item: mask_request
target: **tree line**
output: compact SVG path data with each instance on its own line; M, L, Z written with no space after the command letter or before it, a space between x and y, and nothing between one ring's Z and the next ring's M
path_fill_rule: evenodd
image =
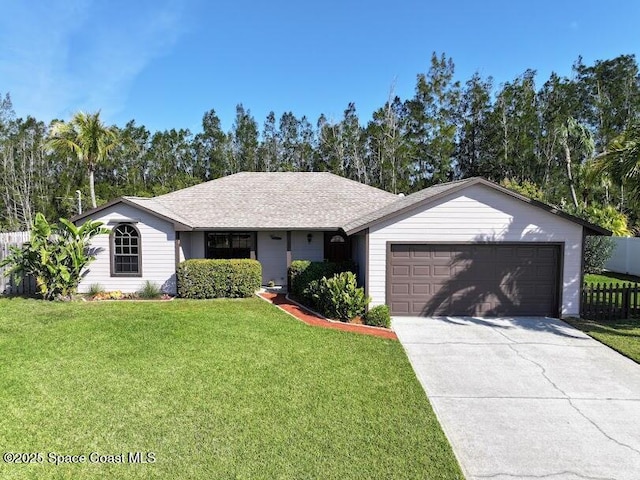
M387 101L366 122L360 119L354 103L349 103L340 119L331 119L322 114L315 122L287 111L278 118L272 111L261 124L239 103L231 130L225 132L214 109L204 112L201 132L177 129L152 132L132 120L123 126L104 127L114 139L93 161L64 145L73 121L45 123L34 118L16 118L9 93L0 98L0 230L20 230L31 224L37 211L50 218L67 217L77 213L76 190L86 199L90 198L87 169L95 181L96 202L100 204L120 195L154 196L241 171L327 171L393 192L407 194L437 183L473 176L482 176L589 218L602 216L607 224L607 211L627 215L633 225L639 220L638 141L640 114L640 77L635 55L624 55L587 65L579 58L573 65L570 78L553 74L538 86L535 70L527 70L513 80L497 85L492 78L475 74L464 83L456 79L453 59L433 53L428 70L417 75L413 97L403 99L391 92Z

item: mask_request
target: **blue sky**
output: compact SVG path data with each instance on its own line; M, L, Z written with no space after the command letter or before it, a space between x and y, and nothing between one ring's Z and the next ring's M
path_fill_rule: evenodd
M640 1L490 1L328 0L313 2L288 0L260 1L169 0L137 1L44 0L31 2L5 1L0 22L0 93L10 93L18 116L32 115L41 120L68 119L76 110L101 110L105 121L123 126L131 118L153 130L184 127L199 132L203 113L215 108L226 130L232 126L236 103L244 103L261 126L270 109L279 116L286 111L307 116L314 125L321 112L331 119L339 119L350 100L355 102L362 124L368 121L373 111L384 104L392 87L402 99L412 96L416 75L427 70L432 51L444 53L455 61L457 80L466 81L476 70L500 83L511 80L528 68L536 69L540 86L552 71L571 76L571 66L581 54L586 64L624 54L639 54Z

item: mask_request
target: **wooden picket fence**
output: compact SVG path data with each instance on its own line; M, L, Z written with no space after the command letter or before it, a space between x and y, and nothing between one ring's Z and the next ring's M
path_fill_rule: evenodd
M636 317L640 317L640 284L636 283L625 283L617 285L608 284L583 285L582 294L582 312L581 317L587 319L601 321L612 321L626 319Z
M5 276L5 269L0 268L0 295L33 295L36 291L35 279L31 278L19 278L15 276ZM10 253L10 247L13 246L19 247L29 240L29 231L21 232L0 232L0 262Z

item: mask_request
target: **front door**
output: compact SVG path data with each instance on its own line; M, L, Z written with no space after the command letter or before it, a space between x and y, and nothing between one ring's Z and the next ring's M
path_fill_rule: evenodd
M283 286L287 284L287 248L286 231L274 231L270 232L260 231L257 236L258 240L257 257L262 267L262 281L263 285L269 285L271 281L276 285Z

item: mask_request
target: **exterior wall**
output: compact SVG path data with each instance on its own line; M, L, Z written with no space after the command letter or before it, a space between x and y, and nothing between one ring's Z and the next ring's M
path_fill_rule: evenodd
M111 263L110 240L109 235L101 235L93 239L92 248L97 249L96 260L90 264L86 274L79 287L79 292L87 292L91 284L98 283L107 291L119 290L125 292L134 292L139 290L147 280L156 283L164 292L176 294L175 259L175 233L172 224L128 205L117 204L102 211L91 219L104 222L106 227L112 228L125 219L137 219L136 227L140 232L142 276L136 277L111 276Z
M543 242L565 242L564 255L561 310L563 315L579 315L582 248L582 227L572 222L482 185L474 185L459 193L450 195L433 203L425 210L416 209L380 223L370 228L369 246L369 294L372 298L371 306L385 303L386 291L386 242L402 241L407 242L413 241L452 242L497 242L504 241Z
M605 269L615 272L640 276L640 238L634 237L613 237L615 245L611 258L606 262Z
M299 260L322 261L324 258L324 232L320 231L291 231L292 260ZM307 237L309 233L312 235L311 242L309 242Z
M365 283L366 249L366 242L364 234L358 234L351 237L352 258L357 266L357 274L358 286L362 287Z
M267 285L270 281L274 281L276 285L286 285L287 281L287 235L286 231L259 231L257 234L257 260L262 264L262 281L263 285Z
M180 261L183 261L187 259L200 258L205 258L205 234L201 231L193 231L191 232L180 232Z

